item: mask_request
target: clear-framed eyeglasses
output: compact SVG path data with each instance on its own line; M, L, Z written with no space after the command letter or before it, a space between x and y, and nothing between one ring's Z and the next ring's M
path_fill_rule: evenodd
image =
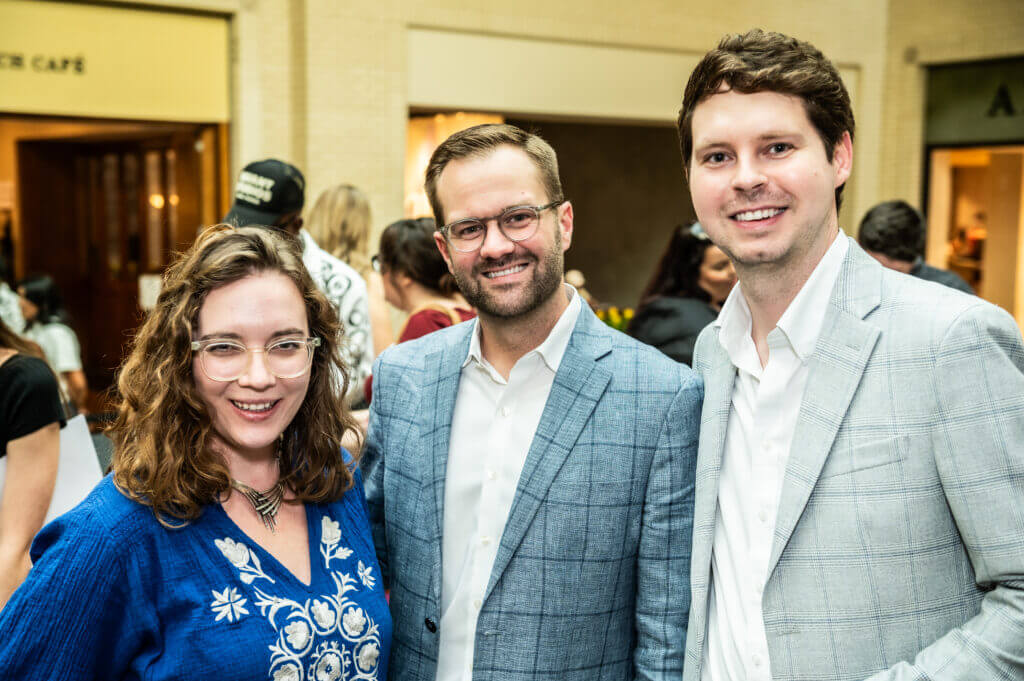
M277 340L263 347L248 347L235 340L227 339L209 339L192 342L191 347L194 352L198 353L200 364L206 376L212 380L222 382L234 381L246 373L249 369L253 353L262 354L265 369L276 377L282 379L296 378L306 373L310 368L315 348L320 346L322 341L317 336L306 338L285 338Z
M455 250L464 253L471 253L480 249L484 241L488 223L495 221L500 232L510 241L517 242L527 240L536 233L541 212L561 205L567 199L560 199L541 206L522 205L508 208L497 215L485 218L464 218L445 225L440 230Z

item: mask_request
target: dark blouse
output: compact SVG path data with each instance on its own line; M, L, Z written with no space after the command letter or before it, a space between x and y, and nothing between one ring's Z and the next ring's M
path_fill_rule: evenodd
M59 422L62 427L65 421L55 376L44 361L38 358L19 354L12 357L0 365L0 456L5 456L8 442L28 435L54 422Z
M718 313L706 302L690 298L685 299L669 296L663 296L652 300L638 310L630 325L628 333L638 340L655 347L674 360L688 365L692 365L692 356L698 335L705 327L716 319Z

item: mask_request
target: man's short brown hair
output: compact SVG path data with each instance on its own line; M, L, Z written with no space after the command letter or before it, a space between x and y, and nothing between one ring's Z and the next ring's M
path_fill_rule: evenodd
M708 97L724 89L746 94L769 91L800 98L810 121L824 143L827 158L831 161L834 149L847 131L853 139L855 123L849 96L834 64L811 44L782 34L755 29L743 34L729 34L722 38L717 47L703 57L691 75L686 87L677 123L684 170L689 171L693 146L692 119L696 107ZM842 184L835 191L837 210L841 202Z
M555 201L563 199L556 154L552 147L539 136L508 124L481 124L452 134L432 154L425 174L425 189L438 227L444 226L446 222L437 192L437 181L449 162L470 157L483 157L499 147L508 145L522 150L534 163L537 168L540 180L547 194L547 201Z

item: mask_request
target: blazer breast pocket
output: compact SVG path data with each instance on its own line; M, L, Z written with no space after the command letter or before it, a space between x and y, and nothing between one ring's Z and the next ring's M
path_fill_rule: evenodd
M844 476L867 471L900 462L908 455L910 436L900 436L893 438L888 438L871 441L853 446L834 446L821 472L819 480Z
M614 481L608 480L552 484L542 505L542 512L534 522L534 529L542 528L545 556L558 556L564 559L603 559L622 556L624 551L627 555L638 540L642 508L642 498L637 488L641 481L626 478Z

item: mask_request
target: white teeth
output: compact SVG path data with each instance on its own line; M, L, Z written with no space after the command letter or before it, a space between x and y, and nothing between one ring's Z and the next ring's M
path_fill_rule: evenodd
M252 412L262 412L267 411L273 407L276 402L252 403L244 403L231 400L232 404L242 410Z
M521 271L525 269L526 265L518 265L512 267L497 271L485 273L484 277L485 276L489 278L494 278L507 275Z
M733 218L740 221L749 221L766 219L774 216L782 212L785 209L779 208L771 208L767 209L762 209L737 213Z

